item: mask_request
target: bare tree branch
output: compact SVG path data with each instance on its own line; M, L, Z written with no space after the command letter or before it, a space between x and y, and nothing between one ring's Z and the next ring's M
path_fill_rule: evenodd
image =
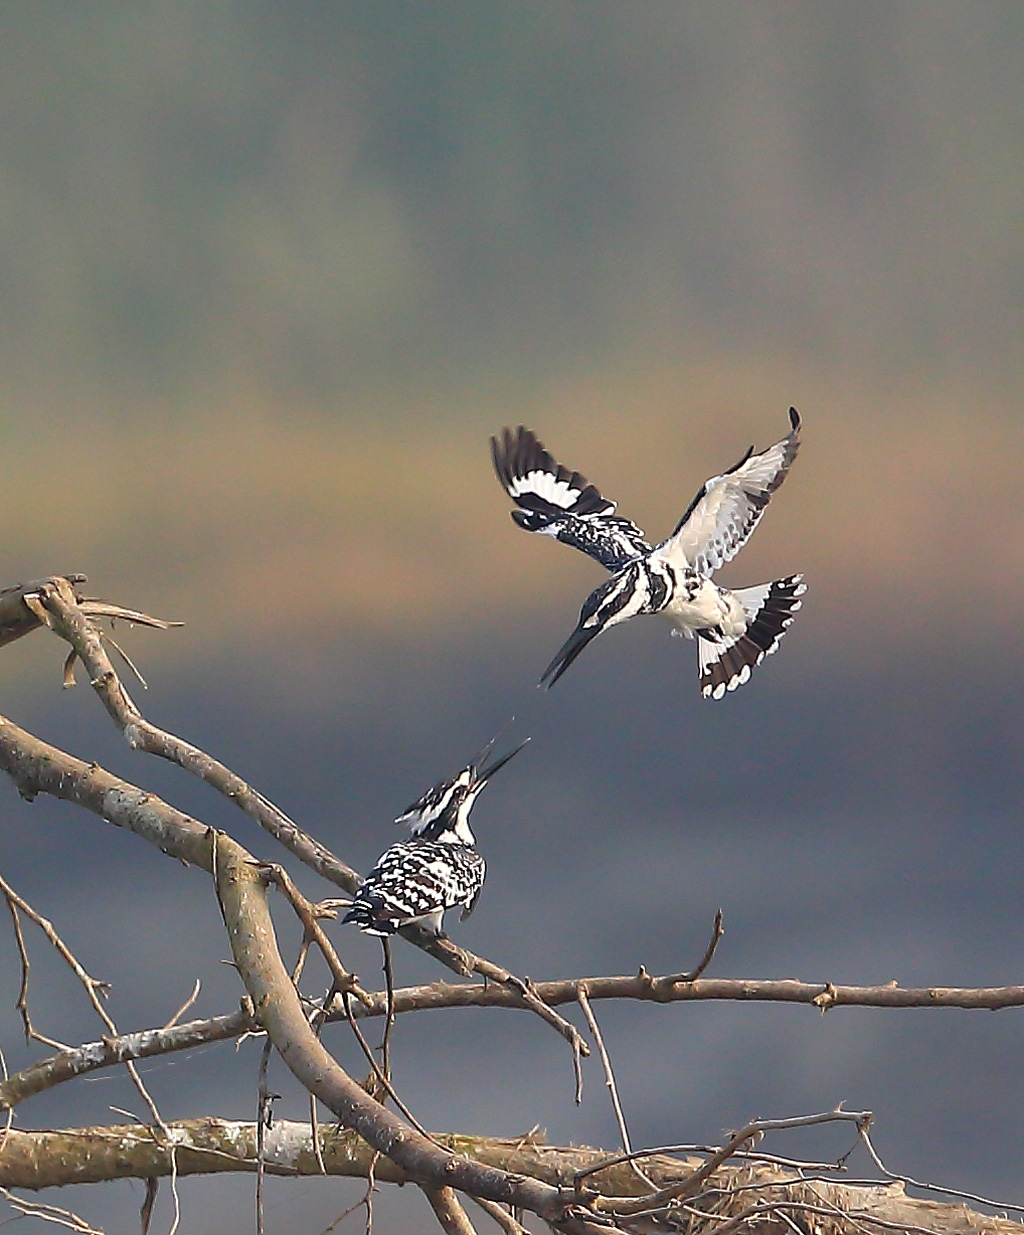
M472 1198L475 1204L495 1222L506 1235L529 1235L528 1231L515 1219L511 1213L498 1204L478 1198Z
M723 912L720 907L716 912L713 924L711 937L705 953L698 965L692 971L671 975L663 980L675 984L692 982L701 977L709 966L714 956L720 941L724 934L723 921Z
M94 1228L73 1212L50 1204L29 1201L11 1194L7 1189L0 1187L0 1193L20 1217L36 1217L42 1221L67 1228L81 1235L105 1235L102 1231Z
M369 1005L369 996L362 988L357 977L346 969L331 942L320 925L319 917L336 917L334 910L327 912L311 902L302 894L282 866L272 863L260 863L259 868L266 878L273 882L284 893L302 923L306 940L315 942L329 969L335 993L351 992L363 1005Z
M464 1209L452 1189L448 1187L437 1189L422 1187L423 1192L437 1218L442 1230L448 1235L477 1235Z
M55 578L61 578L78 603L81 599L76 586L87 581L87 576L79 573L33 581L22 584L17 584L0 589L0 648L45 625L44 619L40 617L31 603L26 603L26 597L35 597L42 586L53 583Z
M152 724L142 714L122 684L103 646L101 636L81 604L71 580L56 576L22 589L20 613L28 599L36 626L43 623L70 645L89 673L90 682L109 715L132 749L141 750L169 761L202 780L228 798L310 868L352 894L363 884L361 875L308 834L234 772L192 744ZM402 936L463 977L472 972L513 989L523 1004L542 1018L565 1038L576 1054L590 1052L576 1028L536 998L529 983L496 964L468 952L416 925L401 928ZM115 616L135 614L130 610L104 604L104 614L117 609ZM136 615L137 620L147 620L145 615Z
M126 1063L150 1111L154 1126L137 1127L133 1144L160 1161L142 1174L154 1196L157 1178L185 1173L182 1154L193 1153L197 1171L252 1168L290 1174L297 1168L282 1164L261 1115L254 1159L193 1142L191 1126L165 1124L129 1061L259 1027L309 1093L337 1115L365 1164L363 1178L412 1180L425 1192L444 1230L470 1235L474 1231L452 1188L476 1197L507 1232L522 1229L498 1204L534 1211L555 1229L576 1235L644 1229L693 1200L693 1215L714 1221L722 1235L768 1215L797 1230L789 1211L835 1216L903 1230L927 1230L916 1222L821 1192L774 1194L712 1215L699 1210L713 1190L734 1200L755 1185L718 1186L730 1158L767 1131L835 1119L855 1120L867 1143L868 1114L837 1111L793 1120L752 1121L699 1163L675 1160L659 1175L659 1156L647 1151L581 1161L567 1176L563 1156L551 1178L525 1168L521 1157L537 1147L515 1142L513 1166L486 1162L469 1152L470 1137L442 1141L402 1121L352 1080L321 1044L296 987L279 954L266 896L267 868L234 842L131 784L44 744L0 716L0 764L28 800L41 791L77 803L212 874L238 970L250 999L235 1016L171 1028L191 1000L162 1029L120 1038L97 998L99 988L56 937L55 943L79 973L110 1033L103 1043L67 1050L0 1082L0 1110L83 1071ZM483 986L442 984L369 994L344 967L316 920L321 914L277 868L273 869L310 939L321 948L335 980L318 1022L341 1015L333 994L341 991L354 1028L356 1019L441 1007L496 1006L531 1010L557 1030L572 1046L577 1067L587 1048L577 1028L553 1010L557 1004L578 1001L596 1038L627 1152L630 1146L611 1068L590 1001L615 997L668 1003L704 999L771 1000L808 1003L823 1012L838 1006L995 1008L1024 1005L1024 987L900 989L894 982L884 987L703 979L722 934L720 913L705 956L695 970L658 977L647 974L536 984L419 929L402 933L458 973L484 976ZM110 662L94 618L104 617L167 627L159 618L79 595L80 576L52 578L0 592L0 646L45 625L70 645L64 681L71 685L73 661L80 658L104 706L131 746L174 762L227 796L309 866L351 893L362 878L227 768L189 743L152 725L136 707ZM317 1174L331 1171L329 1133L321 1146L314 1121L302 1130ZM33 1182L7 1186L41 1187L39 1168L59 1166L62 1151L53 1140L34 1148ZM28 969L18 912L52 928L4 885L23 958L23 1001ZM99 1170L110 1170L102 1128L39 1135L87 1138ZM24 1134L11 1129L10 1117L0 1148L0 1187ZM767 1185L776 1190L805 1180L776 1180ZM127 1156L121 1173L136 1173ZM643 1157L649 1178L635 1166Z
M634 1171L643 1182L651 1188L655 1186L643 1172L632 1156L632 1147L624 1114L620 1101L610 1057L607 1051L600 1028L587 996L587 985L585 981L579 981L577 988L577 997L597 1046L604 1071L607 1086L620 1135L623 1150ZM720 926L720 917L716 921Z
M151 1029L84 1044L41 1060L0 1082L0 1110L11 1109L27 1099L66 1081L93 1071L117 1065L127 1059L142 1059L189 1049L212 1042L235 1038L260 1027L251 1010L251 1002L246 997L241 1008L234 1013L166 1029Z
M914 1008L954 1008L993 1010L1024 1006L1024 986L980 988L945 987L901 988L895 982L874 986L837 985L829 981L813 983L789 980L733 979L701 979L691 982L676 982L673 977L655 977L642 970L637 976L602 976L585 978L589 1000L628 999L665 1003L716 1000L747 1002L778 1002L806 1004L823 1011L841 1007ZM399 1015L413 1011L470 1006L516 1008L521 1006L514 994L498 986L440 982L395 990L395 1012ZM578 978L531 982L531 991L549 1007L577 1002ZM357 1016L383 1016L383 992L371 994L372 1007L357 1010ZM331 1008L332 1017L341 1010Z
M1019 1222L980 1215L959 1204L907 1197L899 1185L808 1181L799 1172L761 1163L719 1166L709 1182L737 1203L720 1211L722 1218L734 1216L750 1203L752 1192L771 1190L764 1199L835 1207L843 1214L871 1215L901 1227L925 1227L953 1235L974 1235L983 1230L995 1235L1021 1235ZM8 1145L0 1159L0 1187L35 1188L122 1178L160 1178L170 1173L169 1151L144 1127L127 1125L42 1132L10 1131ZM450 1151L501 1171L530 1176L553 1187L563 1187L579 1172L608 1159L604 1151L591 1148L546 1146L531 1137L505 1140L435 1133ZM178 1154L180 1176L257 1170L257 1129L255 1123L202 1119L167 1124ZM264 1135L267 1175L312 1177L321 1174L308 1124L277 1119ZM322 1161L328 1175L366 1178L374 1151L352 1132L333 1127L320 1129ZM639 1197L645 1186L621 1163L591 1177L589 1182L606 1197ZM691 1178L698 1160L656 1155L646 1161L647 1170L660 1187L667 1188ZM387 1158L377 1157L376 1176L383 1183L409 1183L409 1176Z
M362 883L359 875L297 826L231 770L191 744L149 723L130 697L109 660L97 630L79 604L77 596L67 580L57 577L37 582L29 596L37 600L49 627L72 647L86 669L93 689L132 749L141 750L174 763L210 785L232 801L308 865L352 893Z
M285 1064L309 1091L382 1154L386 1155L418 1182L435 1187L451 1186L494 1201L516 1204L569 1229L581 1229L563 1217L570 1199L557 1190L535 1181L484 1168L460 1156L452 1156L373 1100L337 1063L323 1047L310 1026L277 949L262 880L245 851L223 834L216 834L213 850L214 876L235 961L259 1017Z
M29 800L41 791L78 804L116 825L132 830L174 857L213 874L235 961L252 1000L256 1016L294 1076L347 1126L353 1128L376 1149L393 1160L415 1180L436 1187L451 1186L494 1201L510 1203L532 1211L570 1231L584 1231L585 1225L564 1212L566 1200L557 1189L484 1167L439 1148L368 1096L325 1050L312 1030L278 951L258 863L242 846L93 764L88 765L29 734L5 718L0 718L0 765Z
M901 988L891 983L881 986L846 986L829 983L806 983L789 980L707 979L679 985L670 978L653 977L645 972L639 977L609 976L586 978L587 1000L630 999L660 1002L724 1001L800 1003L820 1008L818 998L827 988L830 1007L1003 1009L1024 1006L1024 986L985 988ZM239 1011L165 1030L152 1029L87 1044L40 1061L0 1083L0 1111L69 1079L131 1059L154 1057L236 1037L259 1028L246 1003ZM457 1007L499 1007L520 1011L524 1008L514 991L495 985L435 983L394 990L395 1015ZM579 978L532 983L535 994L546 1004L555 1005L575 1001ZM386 1015L386 992L367 992L367 1002L351 1007L353 1020ZM327 1018L334 1023L348 1018L337 999L332 1002Z
M110 983L91 977L48 919L41 915L0 876L0 892L6 899L13 917L22 965L22 979L17 1004L22 1015L27 1038L34 1038L52 1046L60 1045L33 1030L27 1007L27 995L29 962L18 918L19 911L36 924L82 985L93 1008L110 1035L116 1036L118 1031L102 1000L109 991ZM155 1103L142 1080L132 1060L126 1058L124 1065L136 1089L148 1107L155 1122L162 1127L163 1122Z

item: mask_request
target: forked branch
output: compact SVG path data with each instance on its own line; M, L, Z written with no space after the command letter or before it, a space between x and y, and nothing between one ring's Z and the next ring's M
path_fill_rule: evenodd
M229 799L311 869L351 894L362 885L362 876L291 820L288 816L226 766L197 747L148 721L129 695L106 653L101 636L74 585L85 576L41 580L20 589L17 606L12 602L8 616L22 634L34 627L21 628L30 618L35 626L44 624L71 646L74 656L80 659L102 704L131 747L170 761L202 780ZM463 977L473 973L508 988L522 1005L541 1017L566 1039L577 1057L590 1051L575 1026L551 1010L534 993L529 983L500 965L473 954L415 925L402 928L402 936ZM88 602L100 606L99 616L119 616L160 626L170 625L103 602Z

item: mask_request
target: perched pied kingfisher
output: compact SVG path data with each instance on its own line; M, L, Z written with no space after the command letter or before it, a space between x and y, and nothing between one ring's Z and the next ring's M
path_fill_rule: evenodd
M441 936L444 911L462 905L462 920L472 912L485 880L485 864L475 847L475 840L468 821L476 798L490 778L529 742L528 738L490 766L485 766L498 738L492 739L458 775L433 786L394 821L410 825L411 839L392 845L380 858L358 892L342 922L352 922L369 935L388 936L403 926L418 923Z
M800 417L790 408L791 432L758 455L751 448L735 466L704 483L670 536L653 549L636 524L615 513L616 503L606 499L584 476L557 463L533 433L522 426L490 440L498 478L518 508L511 512L513 520L525 530L551 536L593 557L613 575L584 601L576 628L543 673L539 685L552 686L593 638L608 628L640 615L662 613L674 624L672 633L698 639L699 684L703 696L718 699L748 680L752 667L774 652L800 605L805 588L801 574L735 591L716 585L711 574L738 553L756 527L774 491L782 484L799 448Z

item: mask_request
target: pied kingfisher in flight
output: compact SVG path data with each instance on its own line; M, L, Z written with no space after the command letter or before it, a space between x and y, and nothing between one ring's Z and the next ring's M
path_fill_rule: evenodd
M790 408L791 432L758 455L751 448L735 466L704 483L670 536L653 549L635 523L615 513L616 503L607 499L584 476L557 463L531 431L521 426L491 440L495 469L504 488L517 505L511 517L524 530L551 536L593 557L613 574L583 602L578 625L543 673L539 685L552 686L593 638L609 628L639 615L662 613L673 623L673 634L697 639L701 695L718 699L748 680L751 669L774 651L800 606L805 587L799 574L765 584L734 591L712 582L712 573L736 555L756 527L774 491L782 484L799 448L800 417Z
M463 921L473 910L485 879L485 865L468 822L475 800L489 779L527 744L529 737L490 766L485 766L497 740L495 736L456 777L437 783L393 822L411 826L411 839L394 844L382 855L361 886L342 922L352 922L369 935L389 936L408 924L421 924L441 937L444 911L461 905Z

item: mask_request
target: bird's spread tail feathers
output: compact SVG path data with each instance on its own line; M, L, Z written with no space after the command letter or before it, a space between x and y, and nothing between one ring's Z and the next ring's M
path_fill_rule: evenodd
M807 588L798 574L766 584L734 591L747 616L746 631L736 639L715 641L702 636L698 640L700 689L703 696L718 699L747 681L752 668L777 650L780 641L802 604L801 598Z

